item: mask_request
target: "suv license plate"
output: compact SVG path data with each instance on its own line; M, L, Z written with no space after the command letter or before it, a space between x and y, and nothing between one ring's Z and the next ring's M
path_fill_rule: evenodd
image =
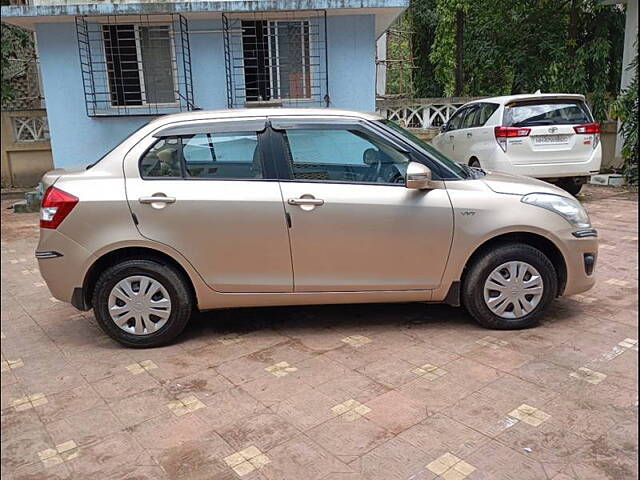
M534 143L539 144L561 144L568 143L569 139L569 135L557 134L559 135L542 135L534 136Z

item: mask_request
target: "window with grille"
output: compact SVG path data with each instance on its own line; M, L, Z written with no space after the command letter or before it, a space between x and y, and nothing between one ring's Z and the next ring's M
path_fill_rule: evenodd
M176 99L175 91L173 51L169 25L147 26L125 24L123 25L103 25L104 46L111 102L113 106L133 106L151 103L174 103Z
M311 79L309 39L309 20L279 21L250 20L242 22L242 37L244 61L245 91L247 101L259 101L275 99L311 99Z
M326 22L325 12L280 12L277 16L269 18L269 12L251 14L245 14L234 20L223 14L223 22L228 102L228 107L241 107L256 104L290 105L295 106L300 104L329 106L327 67Z
M130 115L171 113L193 109L193 97L188 33L186 20L180 16L141 16L130 21L128 17L110 17L103 19L92 17L90 22L84 17L76 19L78 38L87 112L90 116L107 115Z

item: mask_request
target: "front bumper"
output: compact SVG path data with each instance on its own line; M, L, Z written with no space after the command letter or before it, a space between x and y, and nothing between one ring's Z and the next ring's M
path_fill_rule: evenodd
M593 234L588 236L580 235L576 236L574 231L567 232L561 239L562 243L563 255L565 259L567 272L567 279L563 295L572 295L584 292L592 288L595 283L595 274L597 262L598 244L597 234L596 230L592 230Z

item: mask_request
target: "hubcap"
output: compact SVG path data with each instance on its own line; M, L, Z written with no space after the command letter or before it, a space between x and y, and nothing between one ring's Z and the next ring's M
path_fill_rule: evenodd
M161 283L147 276L130 276L117 283L111 291L108 301L109 311L111 318L118 327L131 334L138 335L148 335L163 327L171 315L171 301L168 293Z
M489 309L499 317L509 319L517 319L525 316L533 311L541 301L544 290L543 279L537 270L532 266L524 262L512 261L503 264L493 270L486 280L484 287L484 300Z

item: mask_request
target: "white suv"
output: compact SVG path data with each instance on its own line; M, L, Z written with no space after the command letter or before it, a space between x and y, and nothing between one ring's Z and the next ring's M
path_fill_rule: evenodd
M598 173L601 165L600 127L593 119L582 95L570 94L535 94L488 98L468 103L462 106L443 127L432 143L442 153L458 162L485 169L540 178L557 184L574 195L578 193L590 175Z

